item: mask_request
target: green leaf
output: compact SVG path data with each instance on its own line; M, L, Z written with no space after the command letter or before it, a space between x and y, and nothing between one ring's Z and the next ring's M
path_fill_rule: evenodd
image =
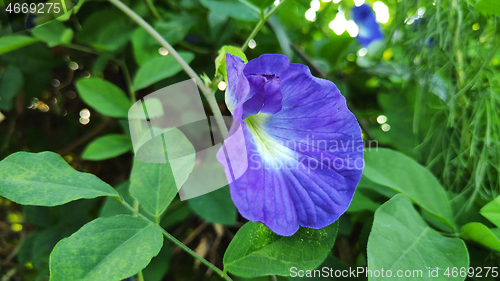
M169 268L172 254L172 249L169 243L164 243L163 247L157 256L153 258L147 267L143 270L144 280L151 281L159 281L163 280L164 275L167 273Z
M284 280L291 281L314 281L337 280L342 280L341 278L337 279L332 277L327 279L326 274L318 274L313 271L304 271L300 272L301 268L291 268L289 276L285 279L276 279L280 281ZM323 262L317 269L322 271L324 267L328 268L328 272L328 273L332 272L329 269L334 269L334 271L339 271L341 272L345 270L349 271L351 268L342 262L339 258L335 257L332 253L329 253L326 258ZM366 280L361 274L357 277L351 276L345 280L352 281ZM262 281L270 281L266 276L265 280L263 277ZM258 281L253 279L252 279L252 281Z
M367 250L368 258L368 270L384 270L387 277L389 269L392 273L392 278L386 277L371 277L370 281L394 279L398 270L412 270L422 270L418 278L396 278L400 280L464 280L465 277L452 278L444 275L442 269L455 267L459 268L463 267L468 268L469 260L467 249L463 241L458 238L451 238L442 236L436 231L428 226L414 208L410 200L405 195L399 194L384 204L376 211L372 229L368 242ZM439 277L429 277L429 268L440 268Z
M154 118L161 117L164 115L164 110L162 101L157 97L149 97L146 99L142 100L143 104L147 109L147 118L150 119ZM140 113L133 111L129 113L129 119L139 119L143 118L144 114L145 113ZM130 130L128 122L127 124L128 130Z
M362 176L358 184L357 189L363 189L371 191L374 191L383 196L388 198L392 198L393 196L397 194L397 192L390 188L386 186L375 183L370 180L365 176Z
M138 27L133 33L131 38L132 48L135 60L140 67L147 62L151 60L160 56L159 49L162 46L157 42L150 42L151 35L145 31L142 27ZM173 44L167 40L172 46Z
M262 10L264 10L269 7L274 3L274 0L248 0L248 2L249 2L255 6L261 9ZM245 1L247 0L242 0Z
M458 195L448 190L448 197L451 198L450 203L455 220L456 226L460 227L470 222L478 222L486 224L489 221L480 214L480 207L476 204L469 204L470 202L471 195L475 190L470 190L466 192L460 192Z
M66 280L121 280L134 275L148 265L152 258L158 254L162 246L163 240L160 228L156 225L141 218L127 215L120 215L109 218L99 218L87 224L71 236L60 241L56 246L50 256L50 263L51 281Z
M125 135L115 134L109 134L98 138L91 142L85 149L82 154L82 159L87 160L98 161L113 158L125 153L132 149L132 144L129 136Z
M18 152L9 156L0 162L0 195L19 204L28 205L53 206L62 204L79 199L84 198L88 199L103 196L118 196L117 192L110 186L91 174L78 172L68 165L60 155L50 152L34 153L22 152Z
M364 195L358 190L355 191L352 201L347 210L347 212L356 212L364 210L368 210L374 212L380 207L380 204L373 201L368 197Z
M82 25L82 30L76 38L79 43L90 45L99 50L106 51L111 51L116 50L124 46L129 40L133 30L135 27L130 21L128 17L120 11L111 9L112 10L101 10L90 14Z
M150 60L140 66L136 74L134 79L133 86L134 90L138 90L149 86L164 79L168 78L175 75L181 71L182 67L175 60L170 54L166 56L160 56ZM194 54L189 52L179 52L179 54L183 60L189 63L194 59Z
M47 227L55 224L59 222L65 224L66 230L69 230L68 236L72 233L71 229L76 230L84 224L88 222L95 216L90 214L90 211L98 200L92 200L80 199L58 206L44 207L46 206L35 206L27 205L23 206L23 214L26 221L34 225L41 227ZM108 198L116 201L117 197L108 197ZM76 229L72 228L76 227Z
M63 238L71 234L66 232L68 231L61 225L57 225L37 232L36 240L33 242L32 249L32 259L33 264L36 268L41 269L46 268L49 264L49 260L50 254L57 243Z
M139 201L141 207L147 212L155 217L159 217L164 212L171 202L184 182L186 181L194 166L195 158L195 151L193 146L180 130L173 128L161 134L162 141L169 144L168 158L178 159L182 156L182 162L177 162L173 168L168 161L165 163L145 163L135 159L130 178L131 183L130 188L130 194ZM158 151L157 153L166 154L166 151Z
M444 189L434 175L428 170L412 159L398 152L388 149L380 148L375 151L366 151L364 155L365 159L365 167L363 173L364 176L374 183L386 186L407 196L418 205L434 215L453 229L455 229L451 208L446 193Z
M472 222L465 225L461 227L461 236L465 239L477 243L494 250L500 253L500 240L488 227L481 223L477 222Z
M313 229L301 227L293 236L285 237L277 235L262 224L257 222L249 222L242 226L238 231L226 250L223 260L224 265L224 269L238 276L249 278L266 275L290 275L290 267L295 267L305 270L311 270L317 268L324 260L333 246L337 234L338 226L338 221L322 229Z
M34 37L38 39L47 43L49 47L53 47L58 45L70 43L73 37L73 30L70 28L66 28L62 22L54 20L44 24L36 27L31 31Z
M229 39L235 32L237 24L235 21L229 19L227 16L218 14L218 13L211 11L207 14L207 19L210 30L209 36L210 42L216 46L219 46L228 41Z
M237 213L236 208L230 196L229 187L227 186L211 192L188 200L189 205L194 212L201 217L207 221L213 223L217 223L227 225L234 225L236 222Z
M110 217L123 214L130 215L135 214L129 209L120 203L116 198L108 197L105 201L99 213L99 217ZM123 199L130 205L134 205L134 198L130 195L129 191L130 181L126 181L116 185L115 189ZM143 208L139 205L139 212L151 221L155 221L155 217L151 216L149 213L145 212Z
M64 0L64 4L61 0L49 0L43 2L47 3L58 4L60 9L56 9L55 5L48 5L46 4L34 13L36 15L35 22L37 24L42 24L54 20L64 21L68 20L71 13L69 12L65 13L65 8L61 5L65 5L66 11L70 11L74 5L71 0ZM75 2L77 1L72 1Z
M500 238L500 228L491 228L489 229L499 240Z
M247 64L248 60L245 55L240 49L233 46L224 46L219 50L219 54L215 60L215 64L216 74L223 75L225 81L227 81L226 60L226 53L231 53L229 54L237 56L240 58Z
M4 54L9 52L23 47L34 43L38 41L36 38L31 37L23 35L5 35L7 36L2 36L0 39L0 55Z
M224 0L220 1L216 0L200 0L201 4L212 12L227 16L236 19L244 21L256 21L260 20L258 11L253 10L243 3L237 0Z
M480 214L482 215L494 224L495 226L500 227L500 195L493 200L484 206L480 209Z
M122 214L127 214L132 215L133 213L128 208L123 205L115 198L106 198L106 199L99 212L99 217L110 217ZM126 181L119 184L114 188L124 200L132 206L134 200L129 193L129 188L130 182Z
M178 189L169 163L145 163L135 159L131 174L131 181L130 192L133 197L137 199L144 210L155 217L160 217L175 197L178 191Z
M496 16L500 16L500 2L496 0L481 0L477 3L476 10L482 13L496 15Z
M176 15L166 22L159 22L155 24L155 28L170 45L174 45L182 41L186 36L191 28L197 24L197 18L192 15L186 14L184 15ZM132 38L132 47L135 59L138 65L142 65L152 59L160 56L159 49L161 46L157 41L152 38L150 34L145 31L141 26L134 31Z
M12 101L16 95L20 92L23 85L24 81L22 73L18 68L13 65L8 65L2 72L0 69L0 110L10 111L12 108Z
M30 233L25 241L21 246L18 254L18 258L20 263L24 264L28 262L32 262L36 269L42 270L47 267L49 263L49 256L54 247L61 239L70 234L66 234L67 231L65 229L62 225L57 225L44 229L40 231L34 231Z
M160 223L160 226L166 229L167 229L186 220L192 213L191 209L185 201L180 201L179 199L176 203L175 198L174 200L171 204L167 210Z
M22 243L16 256L19 263L21 264L25 264L28 262L33 261L33 248L34 244L38 238L37 236L38 236L40 232L38 231L33 231L28 234Z
M91 71L91 75L94 76L98 77L102 77L104 76L104 72L109 62L109 61L113 59L113 53L111 52L104 52L97 56L93 63Z
M90 78L88 79L81 79L76 82L76 87L78 92L85 103L86 103L100 113L107 116L119 118L127 118L128 114L128 111L132 104L121 89L109 82L98 78Z
M407 90L405 95L400 95L398 91L392 91L388 94L381 94L377 95L378 104L379 104L384 114L387 118L387 122L390 123L391 130L387 131L388 132L383 131L378 123L372 125L370 132L378 140L384 144L390 145L399 151L404 153L409 156L415 155L414 149L417 144L415 140L417 139L413 131L414 104L416 103L416 89L411 89ZM422 122L430 122L422 116Z
M166 40L172 45L174 45L182 41L186 36L191 28L197 24L197 17L191 14L184 14L180 15L173 15L169 21L158 22L155 24L155 28L162 36ZM157 42L150 35L149 37L152 42Z

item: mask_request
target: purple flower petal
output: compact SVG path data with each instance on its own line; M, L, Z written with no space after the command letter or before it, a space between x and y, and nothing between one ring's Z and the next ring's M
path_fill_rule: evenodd
M226 152L237 151L239 146L245 144L247 153L248 168L242 176L229 183L232 198L240 213L249 220L262 222L277 234L287 236L293 235L298 229L299 225L312 228L322 228L336 221L345 211L350 203L364 166L363 157L363 145L360 128L354 116L348 109L344 98L332 82L313 77L306 66L298 64L291 64L284 55L264 55L251 61L246 65L238 58L227 54L227 65L228 89L226 93L226 100L236 120L229 134L241 125L242 132L240 140L225 143ZM221 149L218 155L219 160L225 169L227 178L231 179L231 167Z
M275 75L259 74L246 75L246 77L250 84L250 92L255 93L250 99L245 102L244 107L246 109L243 118L256 114L260 112L273 114L279 112L282 108L281 101L282 103L282 97L280 89L280 81L279 77Z
M378 23L371 7L366 4L364 4L358 7L354 7L351 12L353 19L358 26L359 32L356 38L362 46L367 47L371 42L383 39L383 35L380 29L380 25Z

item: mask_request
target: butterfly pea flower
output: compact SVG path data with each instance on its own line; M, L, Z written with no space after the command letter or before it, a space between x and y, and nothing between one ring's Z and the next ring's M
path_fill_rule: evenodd
M317 229L325 227L336 221L348 208L364 168L363 151L363 144L360 127L356 119L347 107L345 99L334 84L330 81L313 77L308 67L300 64L290 63L286 56L274 54L263 55L245 64L239 57L227 53L226 58L227 80L226 103L233 115L233 123L229 131L229 137L217 155L228 179L231 196L241 215L249 220L263 223L278 235L291 236L302 226ZM239 161L225 156L237 151L246 151L239 154ZM243 166L247 169L236 178L234 171Z
M366 4L364 4L358 7L355 7L351 10L351 14L354 21L357 25L359 29L358 34L356 38L362 46L367 47L371 42L383 39L383 35L380 29L380 25L377 23L376 18L371 7Z

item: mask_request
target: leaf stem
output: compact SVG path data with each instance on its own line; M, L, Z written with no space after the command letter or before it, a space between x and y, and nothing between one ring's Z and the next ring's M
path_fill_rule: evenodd
M216 120L218 126L224 138L227 136L228 131L223 119L221 112L216 101L214 93L207 87L201 79L188 64L182 58L174 48L148 23L127 6L119 0L108 0L114 5L147 31L157 42L169 51L170 55L176 60L183 69L195 82L203 94L209 105Z
M131 102L134 103L136 102L136 95L135 91L132 86L132 82L130 74L127 67L126 62L122 60L122 61L119 62L119 64L122 69L127 87L130 95Z
M221 270L211 263L197 254L192 250L177 239L165 230L161 228L162 231L165 237L166 237L173 242L178 246L195 258L199 260L208 267L220 275L224 280L228 281L232 281L232 279L226 274Z
M262 10L260 20L251 33L248 37L245 42L241 47L241 51L245 51L248 46L249 42L253 39L264 25L271 15L275 13L287 0L282 0L278 5L274 7L266 14L265 15L263 11Z
M92 48L87 46L70 43L68 44L62 45L65 47L76 50L88 53L97 54L99 54L99 52Z
M144 281L144 277L142 271L142 270L138 272L137 275L137 281Z
M139 201L136 199L134 199L133 204L133 209L135 210L135 214L133 215L137 217L139 213ZM143 274L141 269L137 274L137 281L144 281L144 279Z
M161 231L162 231L163 235L192 256L197 259L222 277L227 281L233 281L230 277L221 270L211 263L199 255L169 233L164 229L162 227L158 226ZM139 212L133 207L129 204L121 197L115 197L119 202L137 216L149 222L153 222L147 218Z
M153 16L156 20L162 21L163 20L161 16L156 8L153 3L152 0L143 0L149 11Z
M137 214L139 211L139 201L136 199L134 199L133 203L133 207ZM135 216L137 216L136 214Z

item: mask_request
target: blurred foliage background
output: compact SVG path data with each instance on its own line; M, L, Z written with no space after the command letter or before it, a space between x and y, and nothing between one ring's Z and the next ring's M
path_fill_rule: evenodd
M439 179L452 198L464 198L454 214L477 214L477 209L500 194L500 39L498 35L500 7L496 0L400 0L366 1L374 9L385 38L363 48L355 39L358 32L351 19L350 10L365 1L341 0L286 0L283 6L270 18L245 51L249 59L268 53L283 53L292 61L309 66L313 75L333 81L344 95L362 127L364 140L398 150L429 168ZM41 26L35 26L52 19L53 15L2 14L0 32L0 160L17 151L39 152L49 150L59 153L75 169L93 174L126 193L133 155L127 138L128 126L125 119L113 118L97 112L82 99L74 83L80 79L103 78L137 99L164 87L189 78L161 46L123 13L107 1L65 2L72 10L64 16ZM242 46L259 20L259 15L243 0L155 0L125 0L125 4L153 25L166 40L176 48L195 71L209 83L215 75L214 61L223 45ZM113 215L118 207L102 199L80 200L55 208L20 206L0 197L0 280L48 280L48 257L55 244L95 217ZM161 223L173 235L221 268L224 250L244 220L240 217L235 221L234 208L208 211L203 202L193 203L175 201L168 209ZM366 265L366 245L376 207L392 196L367 189L361 193L370 198L369 205L341 217L338 240L324 264L337 268ZM144 272L146 280L220 280L181 251L167 244ZM498 255L473 244L468 246L472 264L498 264ZM94 140L110 134L117 137L112 140L118 149L104 155L110 144L87 151ZM224 115L230 115L224 103L224 91L218 91L216 96Z

